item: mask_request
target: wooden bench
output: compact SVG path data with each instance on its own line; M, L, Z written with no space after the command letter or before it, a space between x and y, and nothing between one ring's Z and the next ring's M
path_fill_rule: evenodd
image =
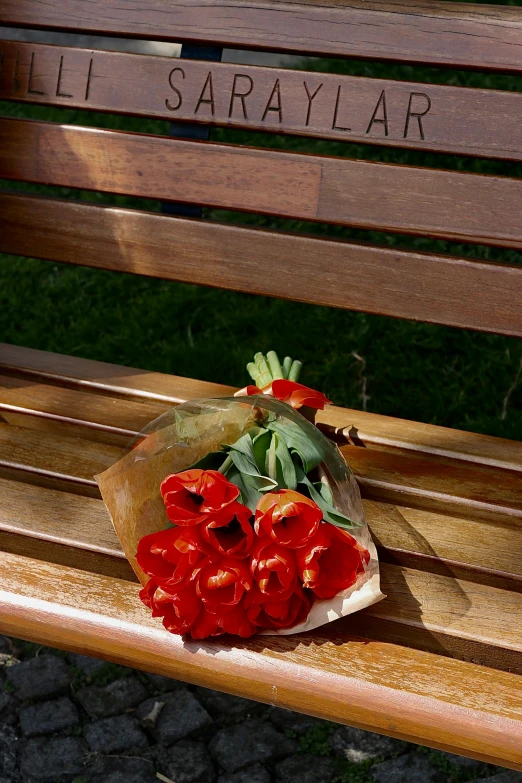
M188 643L166 633L138 601L136 582L118 544L92 476L114 461L128 438L171 405L190 398L229 394L228 387L7 345L0 346L0 631L76 651L522 770L522 448L520 443L334 407L319 415L320 427L337 440L360 481L367 515L379 550L386 601L305 636ZM12 192L0 191L0 251L511 335L522 336L522 267L300 235ZM522 186L518 179L281 152L16 119L0 121L0 178L85 189L518 249L522 239ZM169 119L192 128L217 124L512 161L522 160L521 94L209 62L0 41L0 98ZM99 0L0 0L0 24L289 52L518 73L522 72L522 8L414 0L401 4L368 0L225 0L141 1Z

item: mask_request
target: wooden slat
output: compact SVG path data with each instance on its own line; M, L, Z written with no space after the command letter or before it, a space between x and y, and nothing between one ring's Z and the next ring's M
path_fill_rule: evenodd
M190 60L178 63L160 57L6 41L0 41L0 98L110 112L120 112L170 120L180 120L358 142L516 160L522 160L522 94L505 91L491 91L312 72ZM280 112L269 109L280 105Z
M445 576L456 576L479 583L520 591L522 584L522 564L519 557L520 541L520 526L441 515L430 511L364 499L363 505L380 557L387 561ZM33 539L34 556L77 567L88 552L112 558L120 570L123 554L100 498L79 498L74 494L75 486L68 483L68 493L30 484L34 477L18 472L18 482L0 478L0 492L2 499L0 510L0 529L4 538L0 538L0 549L27 554L27 537ZM58 561L48 548L49 542L67 548ZM119 570L100 571L97 563L88 570L120 576ZM25 479L23 493L19 481ZM7 545L4 536L12 536Z
M395 642L449 656L522 674L522 635L520 627L520 618L522 614L522 593L453 578L451 572L441 575L381 563L382 588L387 598L347 621L346 625L355 633L361 633L375 639Z
M522 472L522 446L521 442L439 426L430 425L357 410L341 408L333 405L327 407L318 414L318 425L331 437L341 442L346 439L356 445L366 445L373 444L415 451L435 456L452 457L467 461Z
M366 448L343 446L341 451L357 478L364 496L371 499L384 500L445 513L477 519L522 522L522 481L519 473L418 453L405 452L401 453L396 450L384 450L378 447Z
M522 590L522 564L520 560L521 528L519 524L500 524L494 520L478 520L448 515L442 515L429 510L363 499L365 513L381 558L389 562L447 577L451 576L506 589Z
M443 576L454 574L475 581L519 590L522 583L522 564L519 556L520 526L515 524L498 524L494 520L478 521L461 517L442 516L434 512L380 502L365 500L363 506L381 557L393 562L437 573ZM70 556L59 561L71 565L76 565L74 549L94 551L121 558L122 554L105 511L99 499L78 500L74 495L43 488L26 483L21 497L19 483L0 479L0 488L3 506L0 510L0 528L6 533L33 537L43 542L53 541L71 547ZM68 488L72 493L77 488L69 483ZM75 514L79 519L71 526ZM25 475L26 481L31 481L33 477ZM38 515L33 512L34 508L40 509ZM20 552L25 552L24 544Z
M446 563L439 574L390 564L381 561L382 590L391 598L350 619L349 626L352 632L380 640L398 641L403 644L499 668L522 673L522 637L518 620L522 609L522 589L512 590L485 583L455 578L451 568ZM30 485L0 479L0 495L3 499L0 514L0 548L15 554L31 555L43 560L78 567L98 573L133 579L102 502ZM464 545L460 542L456 547L462 551Z
M26 196L0 194L0 251L17 254L178 280L313 303L500 333L522 337L522 315L519 292L522 287L522 267L496 264L344 242L319 240L310 237L234 227L230 225L187 220L141 212ZM327 268L317 266L317 256L328 258ZM258 274L264 269L278 269L278 274Z
M279 152L126 133L30 121L3 119L0 125L0 177L4 178L160 199L199 203L250 212L259 212L316 221L358 226L519 248L522 241L522 184L515 179Z
M18 346L0 343L0 368L7 370L17 370L58 383L87 389L126 395L133 398L151 400L175 404L188 400L204 397L230 396L236 391L234 387L177 376L158 373L101 362Z
M455 173L253 150L227 146L177 141L156 137L5 119L0 127L0 177L167 199L180 198L188 202L204 202L215 206L408 232L517 247L522 233L522 188L517 180Z
M94 573L100 573L129 580L136 579L128 562L124 556L106 510L101 500L40 487L26 482L12 481L0 478L0 550L74 567Z
M522 705L519 676L385 643L362 641L350 636L347 623L334 623L300 637L258 637L246 642L186 642L165 632L139 603L135 584L4 553L1 557L0 625L5 633L93 655L252 698L451 751L522 769L522 752L520 743Z
M522 55L520 43L522 20L519 8L448 2L414 0L410 2L375 0L303 0L299 4L282 0L186 0L182 3L165 3L160 0L129 0L124 4L114 0L45 0L3 0L0 10L0 22L8 25L49 28L180 41L188 40L217 43L233 46L325 55L377 59L402 60L419 63L522 71Z
M22 371L29 377L42 378L58 384L141 399L152 400L174 405L191 399L231 396L236 389L229 386L188 378L127 367L18 346L0 343L0 368L4 371ZM328 405L318 416L319 425L356 443L380 445L450 457L474 463L478 462L515 471L522 471L522 442L515 441L349 409Z

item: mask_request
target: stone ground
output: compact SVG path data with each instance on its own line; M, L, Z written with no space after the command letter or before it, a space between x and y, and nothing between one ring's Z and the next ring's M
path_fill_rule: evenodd
M429 750L375 734L330 723L162 677L0 636L0 783L158 783L299 783L460 783L477 780L487 783L522 783L522 775L457 756Z

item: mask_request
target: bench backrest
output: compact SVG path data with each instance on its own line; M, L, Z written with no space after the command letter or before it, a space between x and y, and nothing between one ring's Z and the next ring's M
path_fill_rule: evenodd
M519 250L522 242L522 183L514 177L314 155L54 123L6 118L0 120L0 178L282 217L304 222L344 226ZM406 318L522 336L521 266L486 262L477 258L436 254L186 218L151 211L93 205L77 198L68 200L13 193L4 187L0 192L0 251L197 283ZM0 99L165 119L178 123L176 132L215 125L505 161L522 161L522 94L507 90L489 90L277 68L0 41ZM298 3L275 0L185 0L181 3L158 0L46 0L0 0L0 24L254 49L514 73L522 72L522 9L510 6L421 1L398 4L368 0L302 0Z

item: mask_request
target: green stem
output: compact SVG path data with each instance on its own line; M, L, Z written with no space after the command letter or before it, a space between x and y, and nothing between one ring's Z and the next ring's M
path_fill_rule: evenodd
M273 379L269 368L266 360L264 356L261 352L257 352L254 358L255 364L257 365L259 372L259 385L262 387L270 385Z
M279 379L283 379L283 373L282 369L277 353L274 351L269 351L267 354L267 359L273 380Z
M257 385L260 377L259 372L259 370L257 366L254 362L249 362L246 368L249 374L256 385Z
M220 473L224 474L225 475L228 470L232 465L233 461L230 455L229 456L228 455L219 469L218 469Z
M269 477L276 481L277 481L277 462L276 458L277 434L273 432L272 437L268 451L268 463L267 468Z
M285 379L289 379L289 373L292 365L292 361L291 357L287 356L286 356L283 362L283 375Z
M299 377L302 366L302 362L297 360L293 360L291 368L288 377L288 379L292 381L297 382Z

